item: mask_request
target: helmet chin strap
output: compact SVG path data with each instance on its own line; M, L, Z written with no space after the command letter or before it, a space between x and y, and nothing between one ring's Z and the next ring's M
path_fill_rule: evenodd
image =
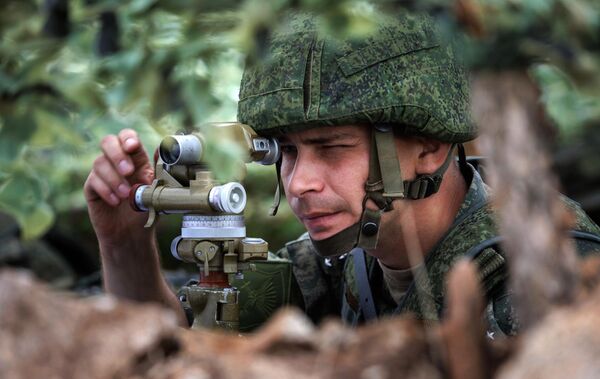
M355 247L359 247L365 250L372 250L377 247L382 213L393 210L393 201L397 199L409 199L414 200L426 198L438 192L444 174L452 160L452 154L456 144L452 145L444 162L433 174L418 175L413 181L403 180L391 125L377 125L372 129L369 168L369 176L365 186L366 193L362 205L362 212L360 221L326 239L317 241L310 238L319 255L329 257L342 255L349 252ZM372 200L378 209L371 209L367 207L368 200Z
M282 161L281 156L278 161L275 163L276 167L276 173L277 177L276 188L272 205L271 206L268 214L271 216L275 216L277 213L278 209L280 205L281 197L281 169Z

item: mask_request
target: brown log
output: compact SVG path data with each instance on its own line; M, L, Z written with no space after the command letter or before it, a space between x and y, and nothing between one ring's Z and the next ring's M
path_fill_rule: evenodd
M15 378L191 378L263 379L276 378L338 378L342 379L442 378L441 370L432 362L430 348L420 323L410 318L397 318L386 320L358 329L351 329L336 321L327 322L317 329L299 310L283 310L266 326L254 335L242 336L211 331L195 331L178 328L173 314L157 306L128 303L106 296L89 299L80 299L54 292L35 282L26 274L4 271L0 275L0 378Z
M484 379L490 377L491 367L485 339L485 327L482 315L485 306L476 268L471 262L465 261L456 264L449 275L447 283L447 313L441 329L442 338L444 342L447 370L450 379Z
M566 212L557 192L557 183L549 168L548 143L549 128L539 107L539 95L536 87L524 71L479 74L473 82L473 114L482 131L480 139L481 150L489 159L486 170L494 195L494 203L498 211L500 232L507 239L503 246L507 256L511 275L510 286L513 291L516 306L523 331L538 322L554 305L569 304L574 301L578 281L574 248L566 233L572 219Z

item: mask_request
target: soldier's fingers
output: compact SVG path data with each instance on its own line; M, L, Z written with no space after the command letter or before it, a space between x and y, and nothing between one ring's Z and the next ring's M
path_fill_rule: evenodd
M118 197L111 189L102 179L98 177L93 170L88 177L85 183L84 188L84 193L87 201L92 202L101 199L105 202L113 206L119 205L120 201Z
M113 165L104 154L95 160L93 168L94 173L110 188L112 192L116 194L118 197L123 199L128 197L130 188L129 185L122 175L116 171Z
M124 149L127 153L132 153L136 151L141 148L141 143L138 136L136 131L132 129L127 128L120 131L118 137Z
M126 153L130 156L135 167L137 169L145 165L149 164L149 160L147 155L142 145L137 133L132 129L124 129L119 132L118 137L120 141L121 145Z
M127 177L127 179L130 185L137 184L151 184L154 178L154 171L150 166L146 166L141 169L138 169L134 175Z
M130 156L126 153L117 136L113 135L109 135L103 138L100 145L104 155L121 175L126 176L131 175L134 171L134 166Z

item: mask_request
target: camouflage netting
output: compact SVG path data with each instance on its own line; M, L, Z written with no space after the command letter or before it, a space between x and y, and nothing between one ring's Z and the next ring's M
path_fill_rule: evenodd
M83 300L52 292L34 281L27 274L8 271L2 271L0 277L0 378L37 378L41 377L80 378L290 378L358 378L371 372L387 375L396 373L415 378L440 378L440 372L432 363L423 331L414 320L402 319L392 321L359 331L347 329L335 322L316 328L299 312L290 310L279 315L258 334L245 338L234 335L186 330L176 327L174 315L155 306L130 304L106 296ZM364 346L376 344L381 348L365 351Z
M582 267L584 285L580 288L578 302L569 308L556 308L532 330L516 339L491 341L485 338L482 320L477 316L483 305L474 268L468 263L459 264L449 279L449 306L445 323L426 332L418 322L408 317L388 319L359 329L349 329L333 320L315 328L300 312L289 310L281 312L258 333L244 337L207 331L193 331L176 327L174 315L155 306L133 304L105 296L83 300L53 292L24 273L4 270L0 275L0 377L12 379L25 378L221 378L226 379L249 378L432 378L472 379L496 378L585 378L596 377L600 371L599 351L600 333L597 327L600 320L600 260L590 257Z

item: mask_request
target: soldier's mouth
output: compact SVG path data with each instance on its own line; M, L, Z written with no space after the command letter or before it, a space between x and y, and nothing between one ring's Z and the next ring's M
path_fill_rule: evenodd
M337 225L337 216L342 212L315 212L302 215L300 218L305 227L312 233L318 233Z

